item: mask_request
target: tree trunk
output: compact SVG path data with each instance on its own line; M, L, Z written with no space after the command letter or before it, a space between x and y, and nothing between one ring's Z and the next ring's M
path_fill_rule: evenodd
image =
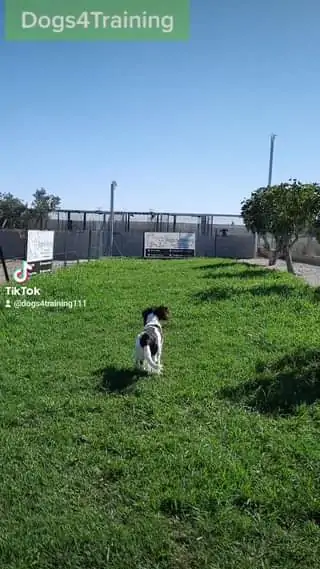
M276 263L279 257L281 252L277 249L276 250L270 251L269 256L269 266L274 266Z
M286 246L284 250L284 254L288 272L292 274L296 274L295 273L293 265L291 249L287 246Z
M263 242L264 244L264 248L269 252L271 248L270 245L270 244L267 237L265 236L267 235L262 235Z

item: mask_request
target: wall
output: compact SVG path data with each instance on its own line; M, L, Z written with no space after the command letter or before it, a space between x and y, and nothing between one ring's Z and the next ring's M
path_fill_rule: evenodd
M292 257L294 262L298 262L313 265L320 266L320 245L315 238L309 237L301 237L295 244L292 249ZM268 257L268 253L263 246L263 242L260 238L259 247L259 251L260 255L264 257ZM275 246L273 240L269 238L269 240L271 247Z

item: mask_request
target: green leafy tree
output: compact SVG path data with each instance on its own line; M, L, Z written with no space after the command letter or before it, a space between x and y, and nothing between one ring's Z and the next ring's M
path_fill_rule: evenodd
M23 203L20 199L15 197L10 193L0 193L0 228L12 229L15 228L22 228L24 224L24 220L26 215L27 209L27 204Z
M61 203L61 199L57 196L47 193L45 189L41 188L34 193L31 207L28 207L28 204L17 198L10 193L0 193L0 228L13 229L26 229L34 224L43 228L48 217L49 213L57 209Z
M57 209L60 205L61 201L60 197L51 194L47 194L46 190L43 188L37 189L33 196L33 200L31 206L32 209L36 211L40 214L46 214Z
M29 212L29 220L34 222L42 228L44 227L47 220L50 212L55 211L59 206L61 202L60 197L50 194L43 188L37 189L33 196L33 200L30 207Z
M282 255L286 261L288 272L294 273L292 258L292 247L302 234L318 232L320 238L320 186L316 183L303 184L296 179L290 179L289 182L267 187L260 188L251 194L251 197L243 201L241 211L246 228L253 233L257 233L263 238L266 248L269 252L269 264L274 265L277 259ZM273 237L275 244L275 250L271 250L269 236Z

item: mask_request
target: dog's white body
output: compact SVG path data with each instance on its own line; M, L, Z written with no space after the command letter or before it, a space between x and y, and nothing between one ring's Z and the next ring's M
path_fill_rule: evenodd
M161 364L161 359L163 343L162 328L159 319L154 314L150 314L147 319L147 321L143 331L137 336L135 347L135 364L138 369L152 373L161 374L163 367ZM140 344L140 339L143 334L148 331L148 329L152 328L155 335L156 335L158 348L157 354L153 358L149 346L142 347Z

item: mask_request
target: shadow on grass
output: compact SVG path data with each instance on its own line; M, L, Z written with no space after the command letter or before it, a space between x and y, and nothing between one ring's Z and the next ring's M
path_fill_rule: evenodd
M228 261L224 262L219 262L205 265L201 265L196 267L194 267L194 269L199 270L212 270L222 268L239 266L240 262L239 264L237 261Z
M300 295L300 291L295 287L282 284L274 284L269 286L259 285L252 287L229 287L231 288L217 286L213 288L196 293L193 297L197 302L212 302L234 298L241 295L250 295L256 297L262 297L278 295L278 296L287 297L291 295Z
M98 390L105 393L124 394L128 394L134 392L138 379L146 375L134 369L120 369L110 366L96 371L94 375L100 379L98 386Z
M235 402L241 403L255 411L268 415L288 417L297 414L301 405L311 406L320 399L320 349L313 349L303 348L269 365L262 363L256 365L257 378L236 387L224 388L219 395Z
M273 272L265 269L247 269L243 271L235 272L215 272L213 267L211 267L209 272L203 277L210 279L219 279L228 278L236 280L237 279L246 279L263 277L264 278L274 278Z

